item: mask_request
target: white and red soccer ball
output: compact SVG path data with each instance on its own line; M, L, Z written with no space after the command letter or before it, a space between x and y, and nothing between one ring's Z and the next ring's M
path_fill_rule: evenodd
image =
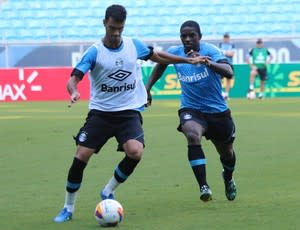
M247 94L247 99L252 100L256 98L256 94L255 91L249 91Z
M121 222L124 217L124 211L122 206L118 201L111 199L105 199L98 203L95 209L95 217L98 223L102 226L109 227L116 226Z

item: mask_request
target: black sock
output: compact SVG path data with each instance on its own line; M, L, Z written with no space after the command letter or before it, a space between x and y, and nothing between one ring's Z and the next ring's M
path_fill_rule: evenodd
M86 167L86 163L82 161L77 158L75 158L74 157L73 162L69 170L67 182L66 190L71 193L73 193L77 191L80 187L82 181L84 168Z
M230 181L232 179L232 175L234 170L236 161L235 152L233 151L232 157L226 158L226 159L221 157L220 159L223 166L224 172L224 178L226 181Z
M204 153L201 147L201 145L189 145L188 148L188 159L189 161L195 176L200 187L203 185L207 185L206 176L206 161Z
M141 160L136 160L131 158L126 155L115 170L114 175L117 181L121 183L123 183L132 173L139 162Z

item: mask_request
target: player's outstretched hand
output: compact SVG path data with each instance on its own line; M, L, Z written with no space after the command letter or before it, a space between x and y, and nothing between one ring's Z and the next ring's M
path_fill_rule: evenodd
M191 64L203 64L207 65L211 59L210 57L206 56L196 56L188 59L190 60L188 62Z
M68 105L69 108L76 102L80 99L80 94L77 90L75 93L74 91L70 97L70 101Z
M201 56L199 52L192 50L190 50L187 54L188 57L190 57L189 63L192 64L208 64L208 62L212 59L208 56Z

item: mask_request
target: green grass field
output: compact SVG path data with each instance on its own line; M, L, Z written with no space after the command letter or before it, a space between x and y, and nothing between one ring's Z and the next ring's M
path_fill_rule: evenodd
M300 229L300 172L300 98L292 99L272 99L249 101L245 99L234 99L229 102L237 128L237 135L235 143L237 162L235 177L238 188L238 198L233 202L227 201L224 194L224 186L220 176L221 168L218 156L211 143L204 140L203 145L207 158L208 181L213 191L213 202L204 203L199 200L199 192L187 159L186 141L182 135L176 131L177 123L177 101L155 101L152 107L143 113L146 144L143 160L131 178L117 190L117 198L124 207L125 217L118 229L162 230L167 229L189 230L200 229L256 229ZM70 223L56 224L52 220L63 204L67 172L74 154L75 147L72 137L84 121L87 111L87 102L81 102L68 109L65 102L30 102L25 103L0 103L0 182L1 186L0 207L0 230L19 229L102 229L96 223L93 214L96 203L99 202L98 192L111 176L115 167L124 154L115 151L116 143L114 139L108 142L100 154L93 157L85 171L84 181L78 197L74 218Z

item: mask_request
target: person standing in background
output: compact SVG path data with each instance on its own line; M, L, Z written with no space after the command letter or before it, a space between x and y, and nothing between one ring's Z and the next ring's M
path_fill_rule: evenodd
M233 57L235 54L235 45L230 41L230 37L229 33L225 33L223 36L223 41L219 43L219 47L225 56L229 64L233 67ZM225 91L223 92L223 96L225 100L228 100L229 98L229 94L232 82L232 79L227 78L225 77ZM223 77L224 79L224 76L222 76Z
M254 90L254 85L255 77L258 75L260 78L260 92L258 98L262 100L264 96L265 82L267 79L267 66L272 61L273 57L267 48L263 47L263 43L262 39L259 38L256 42L256 47L251 49L247 57L247 58L246 62L249 64L251 69L250 74L249 90L247 96L248 100L256 97Z

